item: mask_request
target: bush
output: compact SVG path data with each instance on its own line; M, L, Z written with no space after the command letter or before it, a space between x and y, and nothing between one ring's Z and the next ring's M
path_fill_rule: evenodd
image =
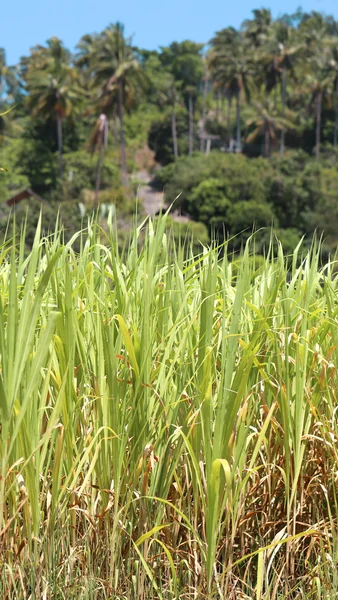
M256 229L269 226L273 224L274 215L271 206L263 203L259 204L253 201L242 201L235 204L229 214L227 223L232 234L236 234L241 232L245 229L252 230L253 226Z
M264 201L268 188L266 175L269 170L269 164L261 158L249 160L243 155L213 151L207 156L200 154L182 158L175 162L174 166L166 167L163 173L159 175L161 183L165 188L165 196L168 203L181 193L180 200L183 209L187 209L192 191L201 183L211 178L221 180L225 195L232 203L241 200L254 200L258 202Z
M135 210L135 198L130 196L127 190L121 186L116 188L110 188L100 191L98 195L98 204L114 205L119 215L122 216L132 215ZM86 209L90 209L95 208L95 191L87 189L82 189L80 196L80 201Z
M221 179L210 178L200 183L192 192L187 203L187 209L193 218L207 224L212 221L216 222L219 218L223 221L226 221L228 212L231 207L231 201L226 197L225 184Z
M94 190L96 183L98 157L83 150L72 153L63 156L65 179L62 190L64 199L80 199L81 191L85 188ZM114 185L116 188L120 186L120 173L117 152L112 150L107 150L104 155L101 173L101 189L105 189Z
M194 253L198 253L201 251L202 247L208 244L210 240L207 227L203 223L192 221L184 222L186 221L176 221L170 218L169 218L166 226L166 230L171 236L176 245L180 242L188 248L192 246Z
M5 145L0 150L0 166L6 170L0 171L0 202L7 200L10 197L19 190L30 186L29 178L24 174L23 174L19 165L19 156L21 149L21 140L17 139L6 140Z
M304 234L309 240L315 230L323 234L325 241L324 248L328 253L336 247L338 240L338 213L337 208L338 172L337 167L332 165L332 153L329 161L326 154L321 162L311 159L302 151L287 152L284 156L276 155L270 161L261 158L250 159L243 155L235 155L214 151L207 156L201 154L189 157L184 157L162 168L157 175L157 181L164 190L167 204L179 195L174 207L180 206L182 211L191 215L194 220L203 222L220 237L220 232L226 230L229 235L236 235L239 245L248 234L241 233L245 230L252 232L252 227L270 227L272 223L278 228L278 235L285 240L285 246L291 248ZM262 246L266 245L261 236Z

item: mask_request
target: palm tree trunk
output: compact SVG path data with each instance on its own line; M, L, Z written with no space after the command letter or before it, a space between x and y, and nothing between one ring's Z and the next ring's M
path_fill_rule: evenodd
M193 119L193 101L192 94L190 91L189 96L189 155L191 155L193 151L193 138L194 134Z
M216 119L217 123L219 121L220 105L220 94L219 89L216 93Z
M238 90L236 94L236 130L237 128L236 137L236 152L241 152L241 118L240 97L240 90Z
M100 144L98 160L97 167L96 183L95 190L95 198L94 203L96 207L98 204L98 197L100 188L101 180L102 163L103 153L103 145L102 140L100 140Z
M334 146L335 150L337 149L338 137L338 74L336 77L335 100L335 116L334 135Z
M203 93L202 117L202 129L201 133L204 134L205 130L206 122L206 103L208 84L208 72L206 71L204 80ZM200 151L203 152L204 148L204 141L203 137L201 137L200 142Z
M321 91L317 93L316 106L316 158L318 161L320 154L321 132L321 121L322 99L322 93Z
M285 116L286 94L286 81L287 73L285 65L283 68L282 77L282 128L281 133L280 150L280 154L283 155L285 148L285 129L284 122Z
M57 114L57 143L58 147L59 169L59 175L61 180L63 177L63 162L62 151L63 145L62 124L62 116L59 114Z
M115 113L113 120L113 134L114 144L118 145L118 118L116 114Z
M126 148L124 128L124 121L123 98L123 81L120 77L118 84L118 106L120 125L120 152L121 174L121 181L124 186L128 186L128 176L127 169L126 152Z
M177 159L179 155L178 152L177 132L176 121L175 107L173 107L172 114L172 132L173 146L173 150L175 159Z
M265 137L264 146L264 154L267 159L270 155L270 141L269 128L267 123L265 123L265 132L264 139Z
M268 124L267 122L265 129L265 156L266 158L270 158L271 156L271 151L272 139L270 133L270 129Z
M226 121L226 112L225 105L226 93L224 89L222 89L221 96L221 121L222 123Z
M227 135L228 147L230 146L231 138L232 138L231 131L231 113L232 97L230 93L228 93L228 105L227 124Z

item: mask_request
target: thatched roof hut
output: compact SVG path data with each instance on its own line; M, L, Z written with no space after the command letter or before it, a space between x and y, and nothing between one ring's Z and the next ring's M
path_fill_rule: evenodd
M47 201L30 189L26 188L16 193L5 201L6 202L8 206L12 206L26 199L33 198L36 200L40 201L42 203L47 203Z

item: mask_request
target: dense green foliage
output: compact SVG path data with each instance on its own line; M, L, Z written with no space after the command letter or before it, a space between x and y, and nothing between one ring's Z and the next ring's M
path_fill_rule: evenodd
M309 240L315 228L325 232L325 249L328 253L335 248L337 241L337 212L338 172L331 159L320 164L314 159L310 159L303 151L295 151L282 155L275 155L268 162L263 158L248 158L240 154L227 154L214 151L206 157L201 154L193 157L184 157L162 169L158 174L159 184L164 187L167 200L178 197L175 203L196 220L202 222L219 237L241 235L231 242L235 247L251 234L252 226L269 228L272 224L286 247L290 252L304 235ZM268 230L259 239L257 250L261 251L269 238Z
M29 187L49 201L53 212L62 203L83 204L83 197L90 198L93 209L102 202L119 204L122 228L128 229L135 203L129 201L136 191L135 182L139 171L147 169L153 172L160 164L165 168L158 173L157 182L165 186L168 205L181 193L175 205L219 236L236 236L235 246L242 245L252 227L276 227L288 247L303 235L309 241L315 228L323 232L327 251L336 246L338 225L336 205L337 183L338 103L338 22L317 12L289 14L273 21L269 9L259 9L236 30L230 27L219 30L209 42L202 44L186 40L152 52L135 47L119 22L99 33L85 34L72 54L57 37L49 39L44 46L37 46L15 66L7 66L4 49L0 53L0 163L7 171L0 171L0 203L22 188ZM0 210L0 226L6 227L7 211ZM269 234L261 235L261 250Z
M20 239L0 247L0 566L0 593L2 598L109 600L176 600L191 597L217 599L333 600L336 596L338 578L336 413L338 381L337 279L333 262L319 268L320 247L301 257L297 248L288 264L281 249L265 258L251 255L254 241L249 241L242 260L229 262L227 248L206 250L199 256L173 242L164 217L134 232L128 251L120 254L112 227L102 233L94 221L78 239L81 252L74 252L74 241L64 246L60 232L47 239L40 239L39 224L31 253L24 259L24 231Z

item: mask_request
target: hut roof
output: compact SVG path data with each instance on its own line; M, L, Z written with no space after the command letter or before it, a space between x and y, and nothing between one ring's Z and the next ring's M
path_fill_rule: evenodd
M29 198L33 198L41 202L42 203L46 203L46 200L45 200L40 196L30 189L26 188L16 193L12 196L6 200L7 205L10 206L14 205L24 200Z
M211 134L205 131L200 131L198 134L199 138L203 140L219 140L221 136L219 135Z

